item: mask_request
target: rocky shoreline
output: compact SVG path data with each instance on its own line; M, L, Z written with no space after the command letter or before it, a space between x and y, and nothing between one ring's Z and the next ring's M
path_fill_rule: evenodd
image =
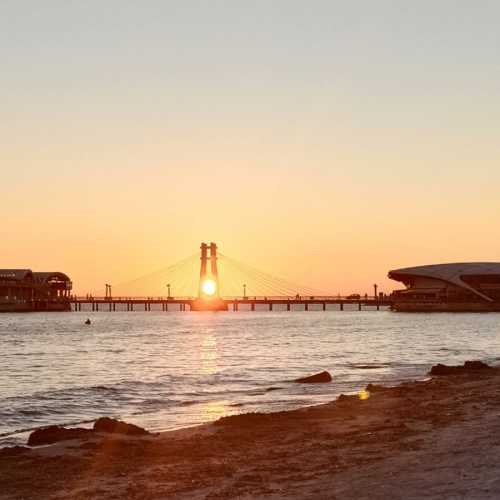
M110 419L99 419L92 429L51 428L31 434L29 443L38 447L13 447L0 449L0 499L70 498L143 499L178 498L338 498L346 499L381 498L500 498L500 486L496 464L500 456L500 370L477 362L469 362L460 367L435 366L431 371L432 377L425 381L405 383L391 388L370 384L357 396L341 396L334 402L309 408L268 414L255 413L222 418L211 424L156 435L132 425Z

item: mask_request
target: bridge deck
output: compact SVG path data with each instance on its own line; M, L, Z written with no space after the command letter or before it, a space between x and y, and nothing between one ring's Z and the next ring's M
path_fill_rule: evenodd
M371 298L351 299L344 297L303 297L299 298L293 297L233 297L222 299L228 308L237 311L242 306L249 306L251 310L255 310L255 306L268 306L269 310L273 310L273 306L286 305L287 310L292 310L292 306L304 306L304 310L309 310L309 305L320 305L324 311L327 305L339 305L339 309L343 310L345 305L357 306L357 310L362 310L362 306L367 307L374 307L378 310L382 307L392 306L392 301L388 298ZM116 305L125 305L127 311L134 310L134 306L143 306L145 311L151 311L151 305L161 305L163 311L168 311L168 306L176 306L183 311L191 309L192 305L197 299L193 297L178 297L174 298L154 297L78 297L71 300L74 310L81 311L83 304L91 305L91 311L96 311L108 309L112 311L116 311Z

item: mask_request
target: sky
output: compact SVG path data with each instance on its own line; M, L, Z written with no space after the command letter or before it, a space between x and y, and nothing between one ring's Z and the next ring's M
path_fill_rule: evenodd
M315 0L105 1L3 0L0 4L0 162L2 230L0 267L63 271L71 276L77 293L104 293L104 283L118 284L169 265L197 251L201 241L216 241L223 253L277 276L334 293L370 292L375 282L386 292L401 286L385 278L389 269L424 264L464 261L500 261L500 30L500 5L497 1Z

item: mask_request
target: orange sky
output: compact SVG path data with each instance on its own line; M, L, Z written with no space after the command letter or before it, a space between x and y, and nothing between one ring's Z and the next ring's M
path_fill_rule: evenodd
M286 279L338 293L370 292L375 281L387 292L397 285L386 279L388 269L419 264L475 260L500 260L499 242L500 184L498 31L494 24L500 9L492 3L479 8L455 4L451 15L447 1L401 9L388 2L356 9L341 2L318 2L316 9L304 10L304 3L292 1L279 5L216 2L211 10L193 1L185 9L168 2L151 2L148 9L126 2L104 8L94 1L43 9L34 2L29 10L10 3L0 21L3 69L0 165L2 177L2 245L0 266L65 271L72 277L77 293L104 293L104 283L120 283L175 262L197 251L201 241L216 241L223 253ZM437 22L446 13L447 23Z

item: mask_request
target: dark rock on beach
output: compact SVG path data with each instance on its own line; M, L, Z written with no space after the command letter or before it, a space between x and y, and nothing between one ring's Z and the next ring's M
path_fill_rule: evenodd
M456 365L450 366L442 364L438 364L433 366L430 371L430 374L439 376L448 375L452 375L461 374L486 370L491 370L491 367L485 363L480 361L467 361L462 365Z
M93 429L75 428L67 428L55 425L36 430L30 434L27 445L32 446L36 446L52 444L57 442L75 439L87 439L96 435L96 433L107 433L120 434L130 436L143 436L152 435L148 431L138 426L107 417L103 417L98 419L94 424Z
M349 395L341 394L337 397L337 403L346 404L354 403L358 400L357 396L353 395Z
M107 417L102 417L97 420L94 424L93 428L95 432L111 433L118 434L122 434L132 436L144 436L151 435L151 433L144 429L138 426Z
M89 429L77 428L67 428L55 425L36 430L30 434L27 445L32 446L36 446L52 444L57 442L75 439L89 438L93 433L93 431Z
M293 382L300 383L327 383L332 381L332 377L329 372L325 371L309 376L297 379Z
M389 389L386 387L378 384L374 384L370 383L366 386L366 391L371 392L369 393L382 392L386 391Z

